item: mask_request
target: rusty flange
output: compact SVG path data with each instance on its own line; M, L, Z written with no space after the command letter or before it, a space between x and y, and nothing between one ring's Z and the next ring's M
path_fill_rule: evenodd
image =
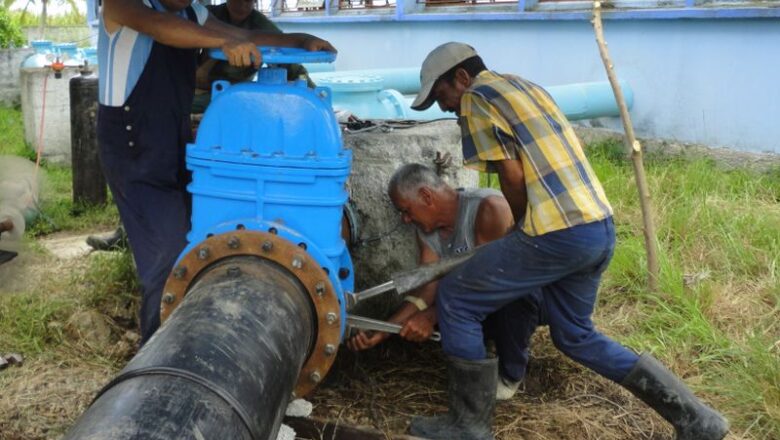
M164 322L173 311L183 300L193 282L201 272L218 261L234 256L254 256L271 260L290 271L306 289L316 310L317 328L316 341L309 357L304 364L293 394L298 397L304 396L315 388L332 366L339 343L340 331L340 310L337 296L327 274L306 250L275 234L249 230L237 230L210 237L195 247L182 258L167 280L163 293L161 307L161 322Z

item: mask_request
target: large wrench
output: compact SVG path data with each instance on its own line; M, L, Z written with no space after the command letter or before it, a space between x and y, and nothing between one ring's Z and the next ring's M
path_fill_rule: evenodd
M347 315L347 324L349 328L354 329L377 331L389 333L398 334L402 328L401 325L385 321L377 320L365 317L353 315ZM441 340L441 336L439 332L434 332L429 339L437 342Z

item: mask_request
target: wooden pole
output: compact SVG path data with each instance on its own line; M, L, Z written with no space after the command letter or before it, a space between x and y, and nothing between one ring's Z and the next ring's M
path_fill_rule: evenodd
M657 241L650 195L644 168L641 144L637 141L622 90L616 77L603 34L603 28L601 16L601 4L598 0L593 2L593 25L601 57L618 105L625 132L625 144L630 151L638 190L643 217L645 245L647 254L648 274L648 286L651 291L658 291L659 267L657 253Z

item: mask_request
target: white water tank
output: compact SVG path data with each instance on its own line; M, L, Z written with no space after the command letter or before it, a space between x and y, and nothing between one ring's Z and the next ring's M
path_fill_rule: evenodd
M42 146L42 157L53 163L71 164L70 128L69 82L72 77L79 75L79 67L80 61L77 54L69 44L59 48L47 41L35 41L31 43L36 52L22 63L20 75L21 101L24 125L25 139L33 150L37 151L39 147L39 139ZM58 57L66 66L60 78L56 78L50 66Z

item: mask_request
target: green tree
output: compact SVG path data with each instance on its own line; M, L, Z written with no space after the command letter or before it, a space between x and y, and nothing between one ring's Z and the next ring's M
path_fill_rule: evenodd
M11 19L6 9L0 9L0 48L20 47L25 44L25 39L19 26L16 22Z

